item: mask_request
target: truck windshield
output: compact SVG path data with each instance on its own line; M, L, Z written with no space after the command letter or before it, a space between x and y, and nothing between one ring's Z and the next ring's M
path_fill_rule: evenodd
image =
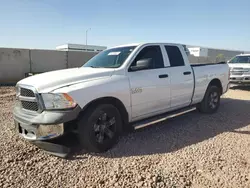
M121 47L109 49L102 52L98 54L92 58L86 63L82 66L84 67L103 68L116 68L120 67L131 53L136 47L137 46L128 46L126 47Z
M230 63L250 63L250 56L237 56L233 58L233 59L228 62Z

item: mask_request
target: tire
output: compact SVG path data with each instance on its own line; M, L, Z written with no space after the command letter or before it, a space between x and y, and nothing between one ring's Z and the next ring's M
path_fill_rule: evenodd
M220 105L220 95L221 97L220 89L216 86L209 86L202 101L202 102L197 105L197 110L202 113L209 113L207 114L215 113L218 109Z
M98 152L96 153L104 152L108 150L114 146L117 142L119 138L122 128L122 121L121 116L117 108L110 104L100 104L97 106L93 106L88 109L82 115L79 119L77 123L78 133L80 143L83 147L85 149L90 152Z

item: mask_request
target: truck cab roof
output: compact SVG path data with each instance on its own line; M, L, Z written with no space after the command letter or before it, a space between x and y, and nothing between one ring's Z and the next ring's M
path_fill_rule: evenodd
M162 45L160 44L169 45L181 46L184 44L174 43L170 43L156 42L150 42L146 43L132 43L123 45L119 45L111 48L127 47L128 46L138 46L141 45L139 46L146 45Z

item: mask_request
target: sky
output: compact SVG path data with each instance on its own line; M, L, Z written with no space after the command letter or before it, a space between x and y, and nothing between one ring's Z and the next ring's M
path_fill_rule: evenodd
M250 0L153 0L70 0L9 0L0 2L0 47L28 48L51 49L55 49L56 46L68 43L85 44L86 36L86 29L91 28L88 32L88 44L96 45L113 46L130 43L145 42L154 42L179 43L191 45L218 48L250 51Z

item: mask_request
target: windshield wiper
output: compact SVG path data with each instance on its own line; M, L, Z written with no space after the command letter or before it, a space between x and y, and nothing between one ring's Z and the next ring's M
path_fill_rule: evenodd
M98 68L119 68L116 66L110 66L106 67L100 66L87 66L85 67ZM84 66L83 65L83 67L84 67Z
M87 67L96 68L102 68L104 67L96 66L89 66Z

